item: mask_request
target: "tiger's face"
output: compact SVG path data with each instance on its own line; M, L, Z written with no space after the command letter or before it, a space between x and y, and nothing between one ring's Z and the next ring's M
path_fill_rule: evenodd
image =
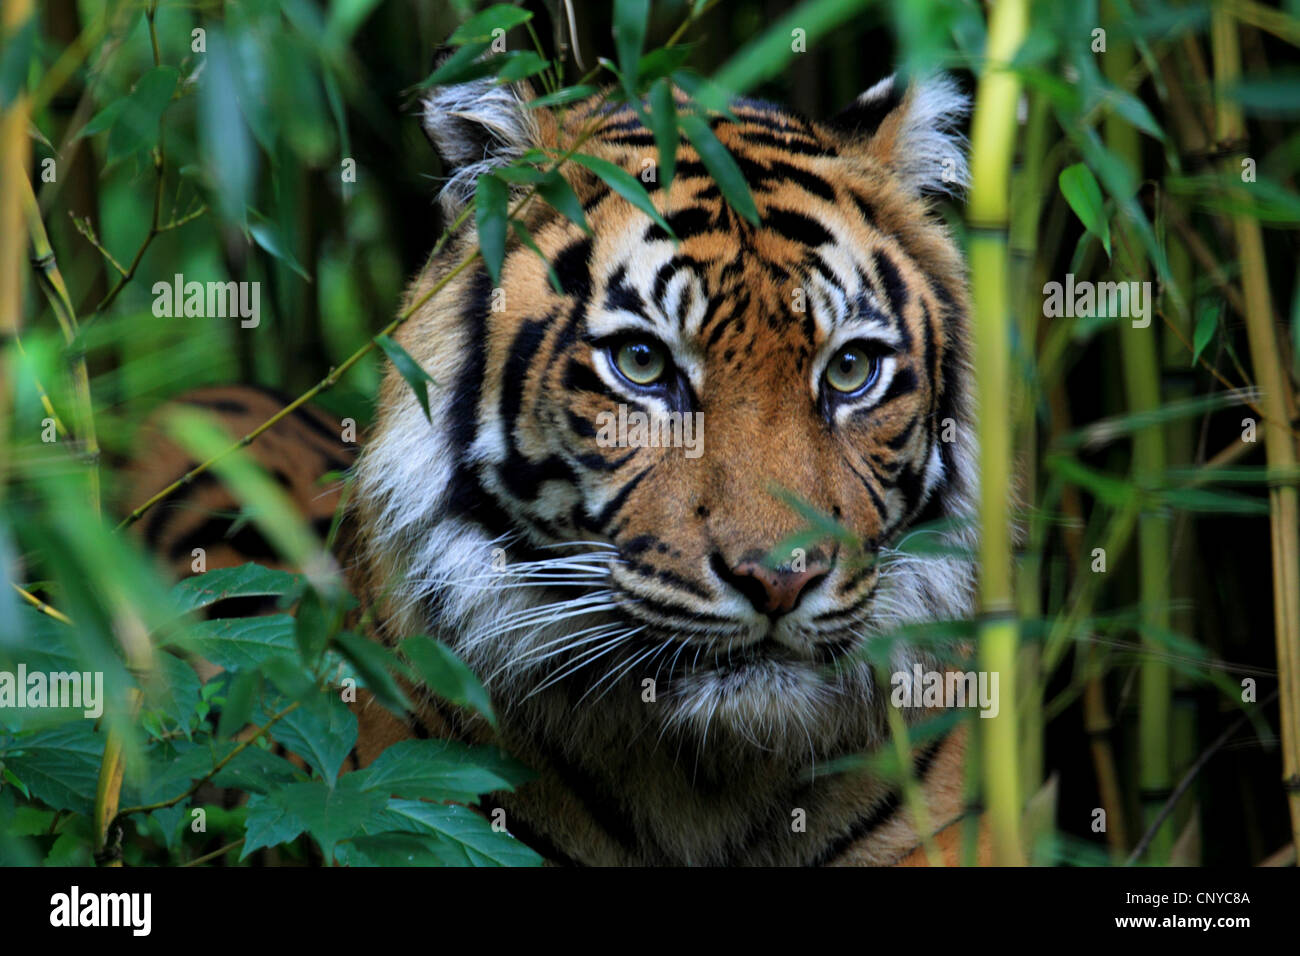
M376 585L387 592L390 631L437 631L461 652L511 712L629 714L686 735L724 734L765 747L861 745L880 734L885 715L871 662L858 653L865 637L904 622L961 615L969 602L970 572L958 558L902 556L897 543L916 524L967 513L973 466L965 385L964 275L958 253L926 196L961 182L965 163L952 127L965 101L942 79L905 95L885 80L833 123L814 124L770 105L745 101L713 129L746 176L760 219L754 226L731 209L690 144L683 140L670 188L658 183L653 138L630 110L586 105L560 115L524 110L515 90L476 84L433 93L426 105L426 126L454 169L443 199L446 214L459 211L474 176L530 147L560 148L590 130L582 151L640 176L670 233L591 174L565 169L591 230L535 203L525 217L537 249L511 247L496 288L480 264L415 313L398 340L435 377L430 424L403 380L389 375L377 428L359 469L361 511ZM411 290L417 296L475 246L472 229L454 240ZM888 668L907 670L923 654L901 647ZM807 534L810 521L836 526L835 534Z

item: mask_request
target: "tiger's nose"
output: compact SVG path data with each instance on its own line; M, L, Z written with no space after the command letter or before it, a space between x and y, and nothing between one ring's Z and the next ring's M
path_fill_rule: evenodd
M805 595L816 587L829 573L831 567L823 561L807 560L800 571L788 565L773 568L762 560L743 560L726 571L724 579L743 594L758 611L774 617L793 611Z

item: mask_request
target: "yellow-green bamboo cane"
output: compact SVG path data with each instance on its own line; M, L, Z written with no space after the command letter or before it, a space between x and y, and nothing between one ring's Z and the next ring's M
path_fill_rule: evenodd
M1300 491L1293 483L1269 488L1275 628L1279 678L1284 789L1288 800L1294 842L1300 851ZM1288 410L1292 405L1290 381L1277 340L1263 244L1259 222L1244 211L1233 216L1250 351L1256 385L1261 389L1266 457L1270 469L1288 474L1297 464L1296 446L1290 431ZM1220 91L1216 104L1216 135L1219 145L1244 142L1245 126L1240 108L1232 98L1221 94L1240 77L1240 45L1232 11L1216 5L1213 12L1211 34L1216 88ZM1235 176L1242 172L1234 158L1225 170Z
M1020 79L1007 66L1021 45L1028 26L1028 0L997 0L990 15L986 62L978 84L972 131L971 187L968 212L980 452L980 589L979 655L981 668L999 674L1002 706L997 717L982 721L984 784L996 862L1009 866L1024 863L1020 835L1021 809L1015 679L1018 631L1012 588L1010 490L1012 486L1011 434L1009 257L1007 239L1011 166L1015 150Z
M1054 176L1054 166L1047 162L1051 112L1051 101L1043 92L1031 96L1020 166L1014 177L1014 203L1009 235L1011 285L1021 351L1015 360L1028 364L1034 360L1041 313L1041 291L1047 268L1040 242L1041 217L1047 179ZM1021 681L1019 714L1021 793L1036 793L1043 776L1043 684L1041 678L1041 645L1028 641L1020 650L1019 667ZM1038 460L1037 431L1038 381L1026 381L1014 399L1017 458L1027 464L1023 481L1026 511L1035 512L1039 482L1034 466ZM1042 548L1029 546L1016 576L1016 595L1020 615L1024 620L1041 617Z
M23 211L19 182L26 179L29 150L28 121L28 100L21 88L5 110L0 110L0 342L6 346L20 332L25 282ZM9 42L33 17L32 0L7 0L0 9L0 35L5 38L5 50L10 49ZM0 354L0 448L8 448L10 394L11 380L8 373L9 355ZM8 469L8 451L0 453L0 487Z
M1151 635L1169 630L1168 568L1170 551L1169 518L1159 510L1147 509L1138 520L1138 562L1143 646L1147 649L1139 669L1139 772L1144 819L1151 820L1165 803L1172 785L1171 745L1172 688L1170 667ZM1161 405L1158 326L1148 314L1146 327L1136 327L1124 316L1118 316L1119 349L1128 410L1135 414L1153 411ZM1163 428L1156 426L1137 431L1133 436L1132 475L1138 487L1149 488L1161 482L1167 465ZM1141 154L1138 130L1126 119L1113 110L1105 120L1105 140L1110 151L1130 168L1136 183L1142 179ZM1143 281L1145 272L1136 236L1124 221L1118 220L1112 226L1115 271L1120 282ZM1103 58L1104 72L1113 83L1121 84L1134 63L1133 44L1123 39L1113 39ZM1172 845L1173 824L1167 821L1150 845L1149 860L1158 864L1166 861ZM1116 24L1115 8L1109 3L1104 7L1108 22Z

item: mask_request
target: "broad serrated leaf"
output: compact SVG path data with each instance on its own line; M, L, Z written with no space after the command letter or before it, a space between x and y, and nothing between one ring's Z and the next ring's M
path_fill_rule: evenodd
M294 590L302 580L300 576L286 571L270 568L254 563L249 563L235 567L216 569L182 580L172 588L172 596L178 609L183 612L194 611L228 598L284 595Z
M157 671L151 680L145 683L146 694L144 704L145 710L158 710L173 721L188 737L191 723L199 697L201 683L197 673L190 664L168 652L157 656Z
M268 615L259 617L222 619L199 622L190 632L191 645L197 653L218 666L230 670L255 669L270 657L294 652L294 619L287 615Z
M446 645L428 636L415 636L402 641L401 652L410 662L425 685L438 696L452 703L474 709L495 727L496 720L488 693L477 677L463 661Z
M360 847L371 861L380 856L389 861L387 865L403 865L400 849L402 841L393 838L400 834L416 834L430 839L420 846L435 865L465 866L469 865L536 866L544 862L537 853L506 832L496 832L488 820L471 808L456 804L437 804L424 801L395 799L367 822L368 835L351 842L375 841Z
M500 274L505 252L508 212L508 188L504 182L491 173L486 173L478 177L475 194L475 214L479 245L484 261L494 285L499 284Z
M286 715L271 728L271 736L307 762L327 784L333 784L346 757L356 743L357 735L357 718L337 696L327 695L321 701L322 706L301 706ZM264 723L266 718L256 718L259 724Z
M390 746L364 772L364 787L392 796L466 803L474 801L479 795L499 790L513 790L515 786L532 778L533 774L512 758L493 748L473 747L452 740L405 740Z
M432 422L427 389L431 385L436 387L437 383L402 346L388 336L381 334L376 336L375 340L391 361L396 369L406 382L419 402L427 420Z
M257 746L250 746L232 758L212 779L213 786L236 789L252 793L268 793L305 775L285 759Z
M1061 171L1058 181L1062 194L1087 231L1100 241L1108 256L1111 252L1109 226L1104 213L1104 202L1100 187L1090 170L1082 163L1076 163Z
M6 767L20 778L33 796L51 808L85 814L91 814L103 754L104 736L95 733L92 720L78 720L65 725L20 736L5 747L3 757Z
M642 184L633 176L620 167L606 160L580 153L574 153L572 160L592 172L614 191L646 214L655 222L673 239L677 238L668 224L655 208Z
M289 784L264 796L249 799L248 834L243 856L250 852L249 844L256 848L278 844L294 838L306 830L321 847L327 861L333 861L335 843L361 832L371 817L385 808L386 800L381 794L361 789L351 773L332 788L316 781Z

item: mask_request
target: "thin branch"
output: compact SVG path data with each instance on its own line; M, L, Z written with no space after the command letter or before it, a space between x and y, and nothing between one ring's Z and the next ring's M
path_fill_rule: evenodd
M238 745L212 768L205 776L196 781L187 789L173 798L152 804L129 807L119 810L116 815L117 819L137 813L150 812L171 807L196 793L203 785L207 783L223 769L237 756L253 744L281 719L302 705L300 701L296 701L274 715L252 735Z
M11 585L25 601L42 613L68 626L73 626L73 621L61 612L42 601L33 594L12 581Z
M181 867L191 867L200 865L223 856L233 850L241 846L246 842L246 838L240 838L216 850L182 864Z
M1245 725L1249 717L1244 715L1236 720L1203 752L1189 769L1171 793L1124 864L1129 867L1137 862L1150 844L1161 826L1171 813L1182 796L1189 788L1201 770L1215 753L1222 748L1241 727ZM1279 694L1275 689L1269 696L1260 702L1260 707L1267 707Z

